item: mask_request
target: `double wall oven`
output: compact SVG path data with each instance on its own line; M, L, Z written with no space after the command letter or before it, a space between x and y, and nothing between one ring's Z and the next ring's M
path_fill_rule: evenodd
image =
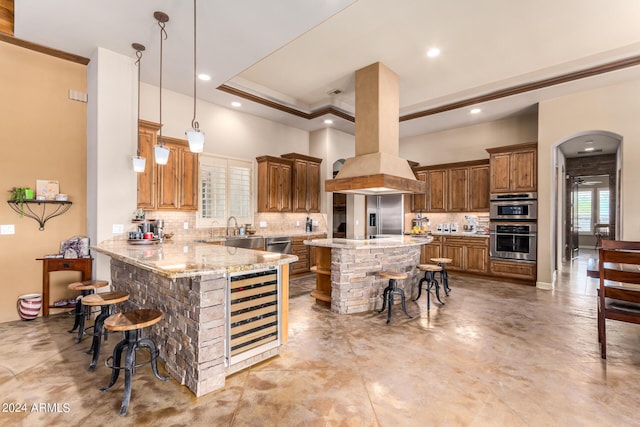
M490 258L515 261L536 262L537 246L537 193L508 193L506 194L491 194L490 205Z

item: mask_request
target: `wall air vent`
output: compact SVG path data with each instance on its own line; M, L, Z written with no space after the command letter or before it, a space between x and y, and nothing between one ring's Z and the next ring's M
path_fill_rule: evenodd
M603 150L601 149L594 149L596 150L588 151L580 151L576 154L581 155L591 155L599 153L602 153Z

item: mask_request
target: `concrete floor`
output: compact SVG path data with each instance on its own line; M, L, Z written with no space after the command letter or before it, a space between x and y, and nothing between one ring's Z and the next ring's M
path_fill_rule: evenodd
M87 339L77 345L67 332L72 320L63 315L0 324L0 367L1 425L48 426L100 425L211 426L396 426L458 425L471 426L543 426L640 425L637 404L640 393L640 329L635 325L608 322L608 361L601 361L597 344L594 290L598 282L585 277L580 259L562 271L555 291L542 291L533 287L451 275L452 292L445 305L426 312L426 298L407 304L413 319L406 319L396 305L390 327L385 324L385 315L373 313L338 316L315 304L307 292L314 287L313 275L292 280L289 342L282 348L280 356L229 377L225 389L197 398L173 380L164 383L156 379L147 365L134 375L132 402L125 418L118 415L122 394L122 377L111 391L99 392L99 387L107 383L110 372L101 362L95 373L85 371L91 357L83 352L90 346ZM103 352L103 360L119 337L112 336ZM13 412L13 404L26 405L26 412Z

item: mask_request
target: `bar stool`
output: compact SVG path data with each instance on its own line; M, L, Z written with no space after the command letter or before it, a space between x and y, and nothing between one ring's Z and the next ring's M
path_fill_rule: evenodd
M114 292L97 293L83 297L83 305L90 307L100 307L100 313L97 317L92 327L85 328L85 332L89 329L93 328L93 338L91 346L87 353L88 354L94 353L92 359L87 371L94 371L99 357L104 322L111 314L115 304L128 300L130 296L128 292L120 291L112 291ZM104 331L106 341L106 331Z
M391 312L394 298L393 294L398 294L401 296L402 310L407 317L412 318L406 311L405 295L403 290L397 287L397 280L402 280L407 279L408 275L405 273L390 271L383 271L379 273L381 278L385 279L389 279L389 285L384 289L383 298L383 304L382 309L378 312L380 313L384 312L386 305L389 305L388 309L387 322L385 323L389 324L391 319Z
M420 298L422 290L422 286L423 282L427 282L427 311L431 310L430 309L430 295L431 289L435 287L436 297L438 301L441 305L445 304L440 300L439 291L439 286L438 282L435 278L435 273L439 272L441 273L443 268L441 266L432 264L418 264L418 269L425 272L425 276L419 281L418 286L418 295L414 301L416 301Z
M450 288L448 284L448 273L446 269L446 265L452 263L452 258L431 258L430 260L435 263L442 267L442 271L440 273L440 278L444 288L446 296L449 296Z
M102 280L87 280L89 281L75 282L68 285L68 289L74 291L80 291L82 295L78 297L74 313L75 317L73 328L67 332L72 333L78 328L78 333L76 339L76 343L80 342L84 333L84 326L85 318L89 313L85 313L84 307L82 303L83 298L94 293L96 289L108 286L110 282Z
M130 402L131 392L131 380L135 369L150 362L155 377L165 382L170 378L162 376L158 373L157 363L158 351L154 342L149 338L141 336L142 329L157 323L162 319L163 315L161 311L153 309L138 309L121 313L117 313L110 316L104 321L104 327L111 331L123 331L125 336L114 348L113 353L105 362L106 366L113 370L109 384L100 390L105 391L113 386L117 380L121 369L125 369L125 377L124 394L120 411L121 417L126 414ZM149 360L139 364L135 363L136 351L140 348L147 348L150 354ZM125 363L123 367L121 364L122 351L126 348ZM112 365L108 366L111 360Z

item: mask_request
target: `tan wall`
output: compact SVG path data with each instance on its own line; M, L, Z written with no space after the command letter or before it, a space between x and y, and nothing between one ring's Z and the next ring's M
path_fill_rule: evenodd
M535 141L537 140L537 114L530 114L524 116L499 120L427 134L410 137L402 138L400 142L400 157L418 162L422 165L432 165L490 158L485 148L504 146Z
M640 169L637 165L640 158L640 128L637 123L640 112L640 80L629 82L541 102L539 108L538 185L538 246L542 248L551 247L554 231L551 226L555 205L553 191L553 153L557 145L576 133L587 131L608 131L622 136L622 169L620 198L622 205L622 211L620 227L622 240L640 240L640 222L637 217L640 210L640 198L637 194L637 184L640 180ZM553 272L551 262L552 256L538 258L538 282L551 284Z
M0 91L2 98L0 105L0 142L2 149L0 160L0 191L4 193L0 205L0 224L15 224L15 235L0 235L0 322L18 319L16 301L20 294L41 292L42 280L42 263L34 259L50 253L58 253L60 241L86 233L86 104L68 99L68 89L86 91L86 67L81 65L0 42ZM48 222L44 231L39 231L37 223L33 219L19 217L5 202L9 195L8 190L15 186L35 186L37 179L59 180L61 192L67 193L73 204L69 212ZM63 275L76 276L72 273L54 273L51 277L54 284L53 300L66 296Z

